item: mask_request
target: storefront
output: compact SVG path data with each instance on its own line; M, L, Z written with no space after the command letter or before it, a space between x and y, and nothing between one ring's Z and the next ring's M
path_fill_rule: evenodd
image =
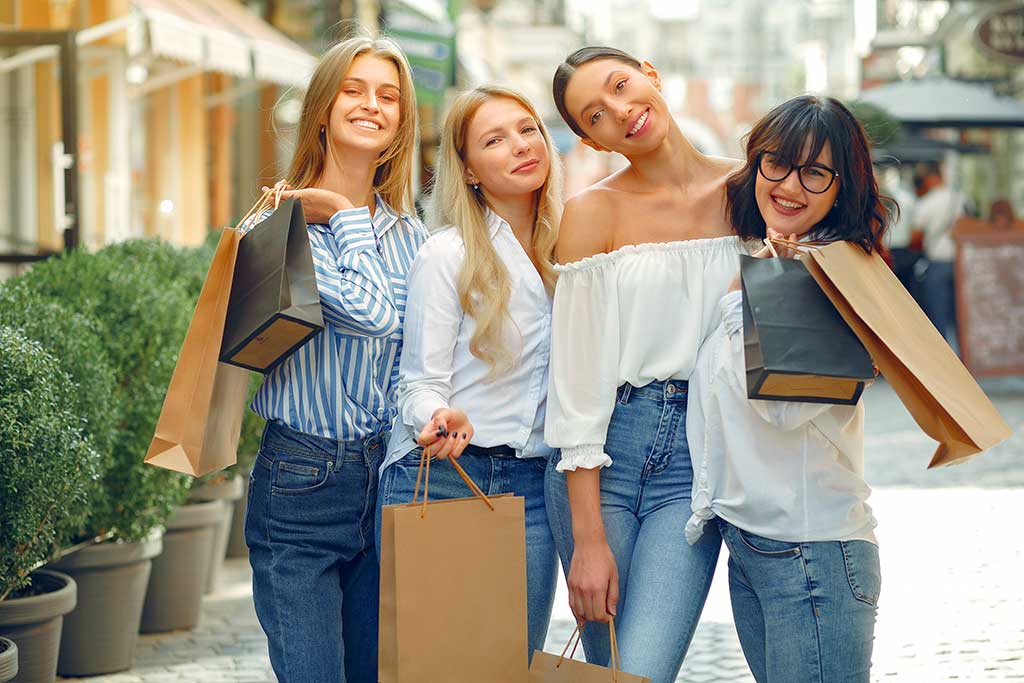
M249 203L261 183L277 174L288 149L288 130L275 106L286 92L303 89L316 63L310 54L234 0L16 0L0 6L0 24L15 28L0 32L0 204L0 261L25 262L79 243L90 248L131 237L158 236L182 245L203 241L210 227L227 223Z

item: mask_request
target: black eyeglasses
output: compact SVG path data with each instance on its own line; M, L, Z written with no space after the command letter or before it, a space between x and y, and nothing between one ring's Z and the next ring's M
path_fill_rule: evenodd
M800 184L809 192L819 194L826 192L839 176L839 172L822 164L816 163L797 165L783 161L777 154L770 152L759 152L758 170L765 179L774 182L780 182L786 179L793 170L797 171Z

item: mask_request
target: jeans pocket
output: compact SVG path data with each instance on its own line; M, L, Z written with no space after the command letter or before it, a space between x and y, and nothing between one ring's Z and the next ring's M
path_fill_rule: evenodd
M309 493L318 490L326 484L332 471L332 462L292 456L285 458L277 458L272 477L272 493L278 495L293 495Z
M737 535L746 548L761 556L768 557L791 557L801 554L801 545L797 543L780 541L759 536L734 527Z
M853 596L858 600L874 607L877 606L881 588L881 578L878 548L875 544L865 541L841 541L840 545L842 549L847 577Z

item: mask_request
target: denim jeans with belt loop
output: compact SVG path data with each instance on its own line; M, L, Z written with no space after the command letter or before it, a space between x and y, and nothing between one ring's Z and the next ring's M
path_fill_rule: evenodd
M377 683L379 567L375 546L374 520L379 470L385 449L383 437L379 435L356 441L338 441L299 432L272 421L266 427L250 479L245 531L253 573L254 601L258 618L268 638L271 662L280 683Z

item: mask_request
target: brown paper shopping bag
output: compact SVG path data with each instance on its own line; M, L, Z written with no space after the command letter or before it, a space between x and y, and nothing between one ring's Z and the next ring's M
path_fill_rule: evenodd
M581 627L577 626L559 657L539 650L534 652L530 669L529 683L650 683L650 678L622 672L615 633L614 622L609 622L611 654L610 668L577 661L572 659L583 633ZM571 645L573 651L566 657Z
M427 502L430 457L426 454L420 464L425 494L422 502L382 507L381 545L379 683L527 683L527 639L524 498L505 494L488 498L465 474L455 461L451 461L476 496L469 498Z
M804 250L799 257L867 349L882 373L922 429L939 444L928 467L960 463L1010 437L1012 431L942 336L877 253L869 254L849 242L837 242Z
M218 362L241 231L224 227L200 294L170 382L154 435L145 458L146 463L198 477L234 464L247 395L249 371ZM270 194L265 193L245 218L268 205Z

